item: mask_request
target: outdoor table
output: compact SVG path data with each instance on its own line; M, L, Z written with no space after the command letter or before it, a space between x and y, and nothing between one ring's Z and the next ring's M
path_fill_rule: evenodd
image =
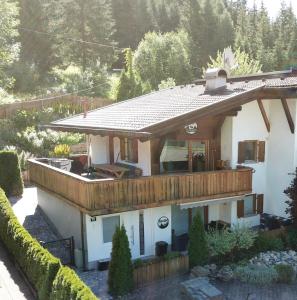
M114 177L118 179L122 178L125 173L125 172L129 172L129 169L124 167L112 164L95 164L93 165L95 169L104 173L107 173Z

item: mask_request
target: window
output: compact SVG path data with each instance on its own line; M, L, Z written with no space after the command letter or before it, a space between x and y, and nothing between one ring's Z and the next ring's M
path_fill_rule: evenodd
M122 160L135 163L138 163L138 140L136 139L123 138L120 140L120 144L121 160Z
M106 217L102 219L103 229L103 241L104 243L108 243L112 242L112 239L117 226L120 226L120 216L114 216L110 217Z
M244 198L244 216L252 215L254 212L254 195L249 195Z
M264 162L265 158L265 141L258 141L254 140L256 141L242 141L238 143L238 163L261 162Z
M238 218L248 217L257 213L256 206L256 196L255 194L251 194L244 197L244 199L242 200L237 201L237 214Z

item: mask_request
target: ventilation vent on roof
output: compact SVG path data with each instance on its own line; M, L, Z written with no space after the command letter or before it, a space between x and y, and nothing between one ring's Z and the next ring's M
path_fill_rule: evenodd
M211 69L207 69L205 74L206 84L206 91L213 91L217 89L224 88L225 88L227 83L227 71L221 68L215 68Z

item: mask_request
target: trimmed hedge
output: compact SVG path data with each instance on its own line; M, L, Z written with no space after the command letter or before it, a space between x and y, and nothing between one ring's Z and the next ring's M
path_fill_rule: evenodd
M74 271L67 267L61 267L53 283L52 292L49 300L62 300L66 299L77 300L96 300L98 299L91 291L79 278Z
M8 250L12 255L36 290L38 295L38 299L42 300L53 299L71 299L76 300L97 299L88 288L76 275L72 270L67 267L62 267L60 260L52 255L37 242L25 229L18 221L3 190L0 187L0 237ZM55 298L56 293L58 296L63 294L65 298Z
M0 151L0 186L4 191L8 197L11 196L21 196L23 192L23 182L17 153L13 151Z

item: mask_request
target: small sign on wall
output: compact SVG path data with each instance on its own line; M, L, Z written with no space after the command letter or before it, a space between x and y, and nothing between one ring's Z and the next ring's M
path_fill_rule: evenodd
M159 218L157 222L157 224L160 229L164 229L168 227L169 223L169 221L168 217L164 216L163 216Z

